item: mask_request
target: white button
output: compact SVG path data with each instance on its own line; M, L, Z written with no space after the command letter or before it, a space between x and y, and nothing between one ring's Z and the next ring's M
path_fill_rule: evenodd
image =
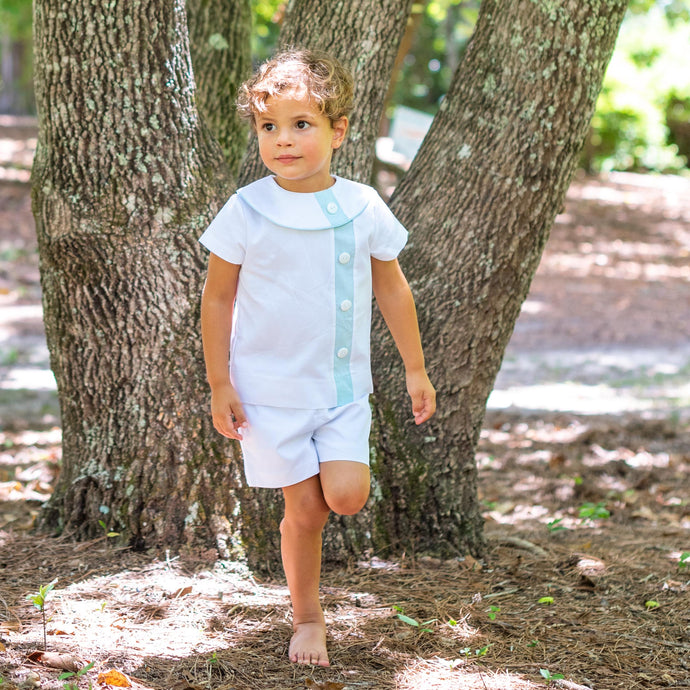
M327 208L328 213L333 214L335 214L338 210L338 205L334 202L329 202L326 208Z
M349 253L345 252L344 252L339 255L338 259L339 263L344 265L345 264L349 263L349 262L351 258Z
M349 352L347 348L342 348L337 351L337 357L341 359L346 358Z
M352 303L351 301L346 299L341 303L340 307L341 311L345 312L351 309L352 307Z

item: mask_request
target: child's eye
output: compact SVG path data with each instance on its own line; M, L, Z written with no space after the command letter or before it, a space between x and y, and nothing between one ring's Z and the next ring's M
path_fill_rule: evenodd
M262 128L264 131L271 132L275 130L275 125L272 123L267 123L269 122L262 124Z
M310 123L307 122L307 121L302 120L298 121L296 125L298 129L302 130L306 129L310 127Z

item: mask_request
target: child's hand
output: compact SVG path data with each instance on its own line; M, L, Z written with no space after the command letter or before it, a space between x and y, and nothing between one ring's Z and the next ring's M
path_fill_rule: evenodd
M237 393L232 385L226 384L212 389L211 408L213 423L216 430L223 435L231 439L242 440L242 430L247 427L246 417L241 402Z
M421 370L416 372L408 372L406 376L407 389L412 401L412 409L415 421L415 424L419 425L426 421L434 414L436 407L436 392L425 371Z

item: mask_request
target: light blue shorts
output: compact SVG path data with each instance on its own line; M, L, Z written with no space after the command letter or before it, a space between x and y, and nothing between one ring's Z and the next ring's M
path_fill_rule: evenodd
M369 435L371 423L371 409L367 395L354 402L330 409L296 409L247 404L243 404L248 424L241 442L246 480L250 487L279 488L292 485L318 474L320 463L339 460L354 461L369 465Z

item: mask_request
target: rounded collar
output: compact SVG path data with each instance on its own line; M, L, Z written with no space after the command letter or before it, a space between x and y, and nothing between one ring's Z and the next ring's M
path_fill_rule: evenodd
M267 176L237 190L237 195L255 211L273 223L285 227L302 230L320 230L340 226L351 221L365 210L371 199L371 187L335 176L335 183L327 189L313 193L302 193L285 190L276 182L274 176Z

